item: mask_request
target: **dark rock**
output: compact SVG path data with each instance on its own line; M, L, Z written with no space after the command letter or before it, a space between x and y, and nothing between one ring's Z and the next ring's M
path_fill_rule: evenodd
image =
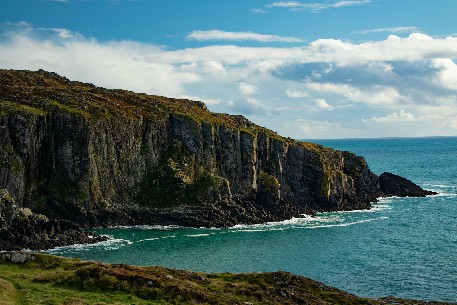
M399 176L391 173L385 172L379 178L379 182L381 189L382 193L386 196L411 197L424 197L430 195L435 195L439 193L431 191L425 190L420 187L409 180Z
M35 247L33 240L55 240L60 232L74 232L65 235L68 241L84 238L78 226L86 228L97 226L153 224L216 227L284 220L321 211L367 209L384 193L380 187L378 177L372 173L363 157L313 144L282 137L270 130L254 124L242 116L212 113L200 102L145 95L121 90L109 90L78 82L70 81L53 73L5 70L0 70L0 171L0 188L6 189L17 204L17 211L28 211L29 216L8 217L11 226L24 227L30 231L35 226L39 232L32 238L9 236L22 246L26 244ZM11 213L11 209L5 206L3 214Z
M79 226L67 220L48 219L46 216L33 213L29 208L18 208L9 194L5 189L0 189L0 250L18 250L25 249L36 250L47 249L56 247L82 243L93 243L105 240L107 238L81 231Z

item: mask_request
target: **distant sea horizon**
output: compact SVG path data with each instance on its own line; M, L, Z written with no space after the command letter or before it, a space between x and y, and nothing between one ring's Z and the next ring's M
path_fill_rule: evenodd
M354 140L379 140L400 139L419 139L440 138L457 138L457 135L453 136L441 136L437 135L439 136L418 136L416 137L412 136L406 137L408 136L401 136L395 137L391 136L381 137L359 137L337 138L314 138L308 139L306 138L298 139L298 141L304 141L308 142L317 141L330 141L349 140L347 141Z

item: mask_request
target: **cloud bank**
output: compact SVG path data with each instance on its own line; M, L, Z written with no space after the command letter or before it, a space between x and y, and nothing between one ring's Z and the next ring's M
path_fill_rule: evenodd
M210 45L206 47L171 50L158 46L130 41L115 41L101 42L64 29L51 29L35 28L23 22L0 33L0 68L37 70L41 68L62 74L72 79L84 81L110 88L122 88L137 91L176 97L189 97L206 101L210 109L214 111L245 115L252 120L275 130L287 136L298 138L457 135L457 37L437 38L415 32L404 38L391 35L384 40L355 43L334 39L320 39L299 47L280 48L268 47L245 47L233 45Z

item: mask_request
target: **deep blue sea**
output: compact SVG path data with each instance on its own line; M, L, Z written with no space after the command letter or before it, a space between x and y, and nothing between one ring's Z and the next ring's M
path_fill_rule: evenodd
M378 174L388 171L407 177L427 189L438 191L440 195L423 198L394 198L382 199L372 210L364 211L329 213L281 222L247 226L239 225L229 229L200 229L165 227L145 227L108 229L98 230L98 233L111 235L112 240L94 245L79 245L50 250L55 254L105 262L141 265L157 265L182 269L210 272L255 272L283 270L302 275L365 297L379 297L391 295L399 297L432 300L457 301L457 138L398 138L392 139L323 140L316 142L342 150L352 151L366 158L372 170Z

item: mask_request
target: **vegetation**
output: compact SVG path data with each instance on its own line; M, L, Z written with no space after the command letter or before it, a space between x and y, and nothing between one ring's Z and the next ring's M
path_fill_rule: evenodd
M278 190L280 188L280 184L277 178L276 177L262 171L259 175L259 182L262 186L264 189L269 190L273 192Z
M135 119L146 118L157 120L164 120L170 115L185 118L193 121L197 124L210 124L214 126L222 126L232 129L236 129L254 136L262 134L279 141L299 144L299 142L292 139L279 136L276 132L254 124L242 116L209 112L203 102L184 99L177 99L131 92L124 90L111 90L93 86L95 85L71 81L54 73L45 72L41 70L37 72L25 71L0 70L0 85L4 88L0 94L0 114L3 115L12 109L29 112L38 115L45 115L53 112L57 109L82 117L89 121L94 122L101 120L114 119L119 116Z
M82 261L75 259L68 259L42 254L18 254L28 258L18 263L11 263L11 259L4 259L10 253L2 253L0 257L0 305L25 304L65 304L69 305L92 304L216 304L379 304L427 304L422 302L392 299L377 300L360 298L342 291L302 277L283 272L246 274L208 274L174 270L160 267L138 267L123 265L113 265Z
M43 110L38 108L33 107L28 105L0 100L0 110L2 114L7 114L5 113L11 112L26 113L35 115L42 116L46 115L46 111Z

